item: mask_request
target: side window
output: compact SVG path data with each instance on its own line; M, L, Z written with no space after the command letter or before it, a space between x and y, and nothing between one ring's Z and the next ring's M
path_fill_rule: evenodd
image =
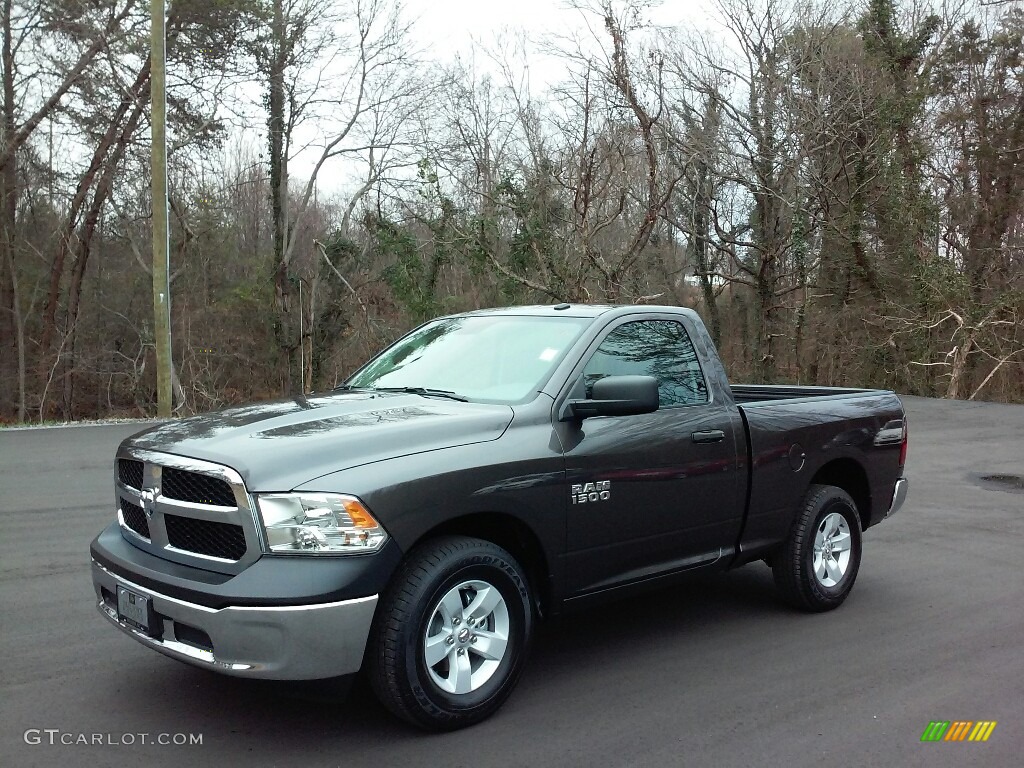
M588 396L595 381L606 376L619 375L650 375L658 379L661 406L689 405L708 402L707 388L691 341L683 326L679 322L664 320L648 320L626 323L616 328L608 334L585 367L584 374Z

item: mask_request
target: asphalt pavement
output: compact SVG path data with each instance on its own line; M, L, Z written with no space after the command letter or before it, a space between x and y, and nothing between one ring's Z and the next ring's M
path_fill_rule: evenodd
M90 426L33 430L0 430L0 765L7 766L263 766L531 766L1019 766L1024 734L1024 490L980 478L995 474L1024 476L1024 406L905 399L910 419L910 497L902 512L865 534L863 562L854 592L838 611L814 616L798 613L778 602L767 567L759 564L542 624L525 676L507 705L489 721L462 732L427 736L391 718L361 686L341 701L330 690L314 691L222 677L159 656L117 632L96 612L89 572L88 542L114 515L111 468L115 445L141 425ZM922 731L933 721L997 721L986 743L921 743Z

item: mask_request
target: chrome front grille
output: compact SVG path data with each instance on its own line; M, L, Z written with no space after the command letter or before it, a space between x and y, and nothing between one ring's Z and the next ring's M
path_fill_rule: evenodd
M241 477L231 468L209 462L156 452L129 448L120 450L115 463L115 482L119 519L124 537L135 546L165 559L227 574L238 573L259 557L262 551L260 532L250 499Z

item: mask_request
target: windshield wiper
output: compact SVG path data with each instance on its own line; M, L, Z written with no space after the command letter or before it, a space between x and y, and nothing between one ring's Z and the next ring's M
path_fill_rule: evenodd
M423 396L433 396L442 397L467 403L469 399L452 391L428 388L424 387L406 386L404 387L384 387L366 388L370 390L416 394Z

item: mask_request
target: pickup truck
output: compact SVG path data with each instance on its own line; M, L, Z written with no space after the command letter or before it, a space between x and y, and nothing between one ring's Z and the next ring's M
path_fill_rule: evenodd
M230 675L281 680L347 679L362 669L386 708L425 729L450 730L481 721L504 703L520 676L537 620L602 600L621 599L638 589L671 585L688 574L765 560L784 600L806 611L826 611L843 604L858 577L864 531L898 511L906 496L907 421L900 399L889 391L790 386L730 386L711 339L695 312L677 307L560 305L474 311L429 321L396 341L331 392L248 405L160 424L122 442L114 461L116 520L91 543L92 575L100 613L134 640L175 659Z

